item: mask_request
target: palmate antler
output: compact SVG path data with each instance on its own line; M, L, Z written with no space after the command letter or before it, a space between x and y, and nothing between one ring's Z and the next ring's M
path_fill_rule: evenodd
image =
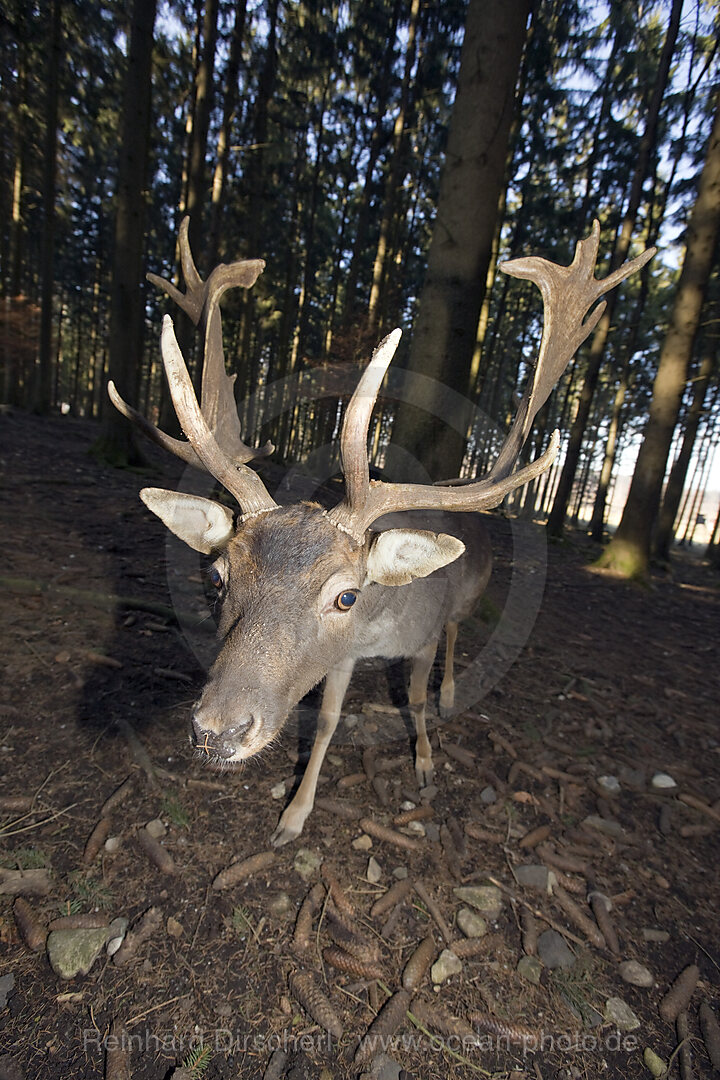
M606 306L604 300L585 318L598 298L646 264L656 251L652 247L599 282L594 276L600 236L600 224L595 220L591 236L577 244L574 260L567 268L534 256L507 261L499 266L506 274L534 281L541 290L544 308L544 325L537 363L510 431L492 470L482 479L462 487L443 487L370 481L367 458L367 435L370 417L383 378L402 333L396 329L377 347L348 406L341 436L341 451L346 487L345 499L327 514L330 520L360 542L370 524L385 513L413 509L434 509L463 512L477 511L496 507L507 494L543 473L553 462L559 447L559 431L554 432L544 455L517 471L512 472L535 417L578 348L595 328Z
M536 460L513 473L520 452L536 416L575 352L596 326L606 306L602 301L588 314L600 296L645 265L657 250L652 247L599 282L594 276L601 228L596 220L590 237L578 243L572 264L563 267L538 257L519 258L500 265L504 273L534 281L543 293L544 324L537 362L508 436L491 471L482 479L460 487L384 483L370 480L367 450L368 427L379 389L402 334L397 328L378 345L348 405L341 433L341 453L346 489L345 498L327 514L328 520L362 544L367 528L384 513L414 509L436 509L461 512L479 511L497 506L507 494L538 476L550 466L559 449L559 432L554 431L547 450ZM169 438L122 402L111 383L111 397L121 411L174 453L207 469L237 500L245 517L265 513L277 507L257 474L243 462L268 451L251 451L241 442L231 380L225 374L218 303L223 291L234 285L251 286L265 265L259 260L217 267L203 284L191 259L184 221L181 242L184 275L188 284L186 295L162 279L151 276L197 323L204 318L206 347L202 407L198 402L169 316L165 316L161 341L162 357L175 410L188 442Z
M254 449L246 445L242 439L233 388L236 376L226 374L219 303L224 292L233 287L251 288L266 265L263 260L242 260L229 265L221 264L213 270L206 281L202 281L194 262L189 243L189 217L181 222L178 241L182 270L187 292L182 293L170 282L154 274L148 274L148 280L157 285L184 311L204 335L204 358L202 375L201 406L202 415L218 446L233 466L272 453L274 447L268 442L264 447ZM208 469L192 443L168 436L122 399L111 381L108 386L109 397L117 409L142 430L145 435L189 464Z

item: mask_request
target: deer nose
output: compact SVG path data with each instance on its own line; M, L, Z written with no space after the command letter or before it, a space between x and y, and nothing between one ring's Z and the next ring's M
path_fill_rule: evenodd
M235 754L238 744L242 742L243 736L252 725L252 717L218 733L204 726L195 715L192 722L194 741L196 748L210 755L226 758L230 758Z

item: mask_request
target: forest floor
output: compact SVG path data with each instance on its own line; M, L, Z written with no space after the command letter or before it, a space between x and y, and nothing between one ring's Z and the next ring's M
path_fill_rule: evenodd
M117 1077L158 1080L195 1059L193 1076L341 1080L367 1072L382 1077L634 1078L651 1075L642 1060L648 1046L668 1063L679 1041L675 1024L661 1017L658 1006L681 970L696 963L700 977L686 1012L697 1077L712 1074L697 1014L702 1004L720 1005L720 897L719 581L701 561L680 555L644 589L588 570L596 551L580 534L546 549L541 529L520 530L500 516L488 517L496 560L484 614L460 629L462 713L434 726L436 781L422 796L416 789L400 665L365 664L352 681L341 726L324 766L318 805L301 836L224 889L213 888L214 877L234 860L269 851L269 839L297 778L312 730L314 698L292 719L280 744L238 772L213 773L189 747L188 719L212 645L211 619L197 627L188 614L208 613L197 556L181 555L137 498L139 486L178 481L158 460L145 474L104 469L88 454L96 429L71 417L43 420L16 413L2 417L2 651L0 837L0 1078L47 1080ZM457 888L490 885L492 906L447 978L422 976L411 996L395 998L398 1023L386 1052L353 1062L358 1043L384 1001L401 986L403 968L416 946L431 934L435 956L464 937L469 902ZM86 974L62 979L51 967L45 945L45 925L61 915L91 914L99 924L123 917L132 924L155 908L155 929L131 951L108 956L100 926L99 955ZM354 929L350 941L322 888L306 948L298 950L296 914L312 887L333 878ZM302 969L325 994L345 1032L332 1039L304 1008L318 1010L291 978ZM566 902L589 917L588 888L610 897L617 951ZM533 931L556 930L568 967L554 967L543 938L543 964L534 961ZM403 878L415 885L393 909L371 915L374 902ZM515 625L500 642L492 621L510 602L515 584ZM393 819L408 804L429 807L414 825L393 827ZM159 820L161 856L148 857L143 826ZM399 842L367 836L361 818L392 826ZM339 939L357 950L356 964L329 950ZM671 774L678 788L656 790L650 781L659 772ZM26 909L12 899L19 888L38 924L35 944ZM102 820L99 851L86 853L88 837ZM185 608L179 623L152 603ZM548 894L546 866L565 886ZM113 808L103 804L129 778ZM616 777L620 791L607 791L605 777Z

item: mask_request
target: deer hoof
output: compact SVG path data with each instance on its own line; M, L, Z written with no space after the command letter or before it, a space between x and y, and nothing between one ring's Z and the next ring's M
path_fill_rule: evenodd
M431 760L423 761L417 760L415 766L416 776L417 782L421 790L426 787L432 784L434 776L434 768Z
M304 819L297 823L285 822L282 816L277 827L271 837L270 842L273 847L281 847L291 842L299 837L302 832L304 824Z

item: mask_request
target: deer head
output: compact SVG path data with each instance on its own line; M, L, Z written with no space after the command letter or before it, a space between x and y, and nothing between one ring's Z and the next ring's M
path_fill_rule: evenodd
M192 718L196 745L221 763L250 758L274 739L294 705L330 671L363 655L412 655L413 620L407 617L417 583L462 556L464 544L450 534L414 528L371 529L376 520L393 511L434 510L470 513L495 507L511 492L547 470L558 452L559 434L556 430L543 456L513 472L533 421L572 357L599 321L605 306L598 298L649 261L652 249L600 281L594 278L600 230L596 221L590 238L578 243L573 262L567 268L533 256L503 263L503 272L536 282L544 302L544 326L538 358L510 432L490 473L464 486L433 486L370 481L367 453L368 426L378 391L402 334L395 329L376 349L347 407L340 442L346 494L330 512L311 502L279 507L247 462L259 453L242 443L230 382L225 374L218 303L221 293L232 285L250 286L264 267L260 260L218 267L203 284L191 259L184 224L180 243L187 288L185 295L160 279L155 279L205 330L205 364L202 401L199 405L169 317L165 315L161 340L162 357L176 413L188 441L170 440L127 406L111 386L112 401L154 439L187 461L203 466L238 502L239 514L213 500L152 488L141 491L142 500L175 534L197 551L214 557L207 574L220 599L219 633L222 645ZM391 642L404 635L403 652L389 652ZM386 602L389 589L397 594L391 607Z

